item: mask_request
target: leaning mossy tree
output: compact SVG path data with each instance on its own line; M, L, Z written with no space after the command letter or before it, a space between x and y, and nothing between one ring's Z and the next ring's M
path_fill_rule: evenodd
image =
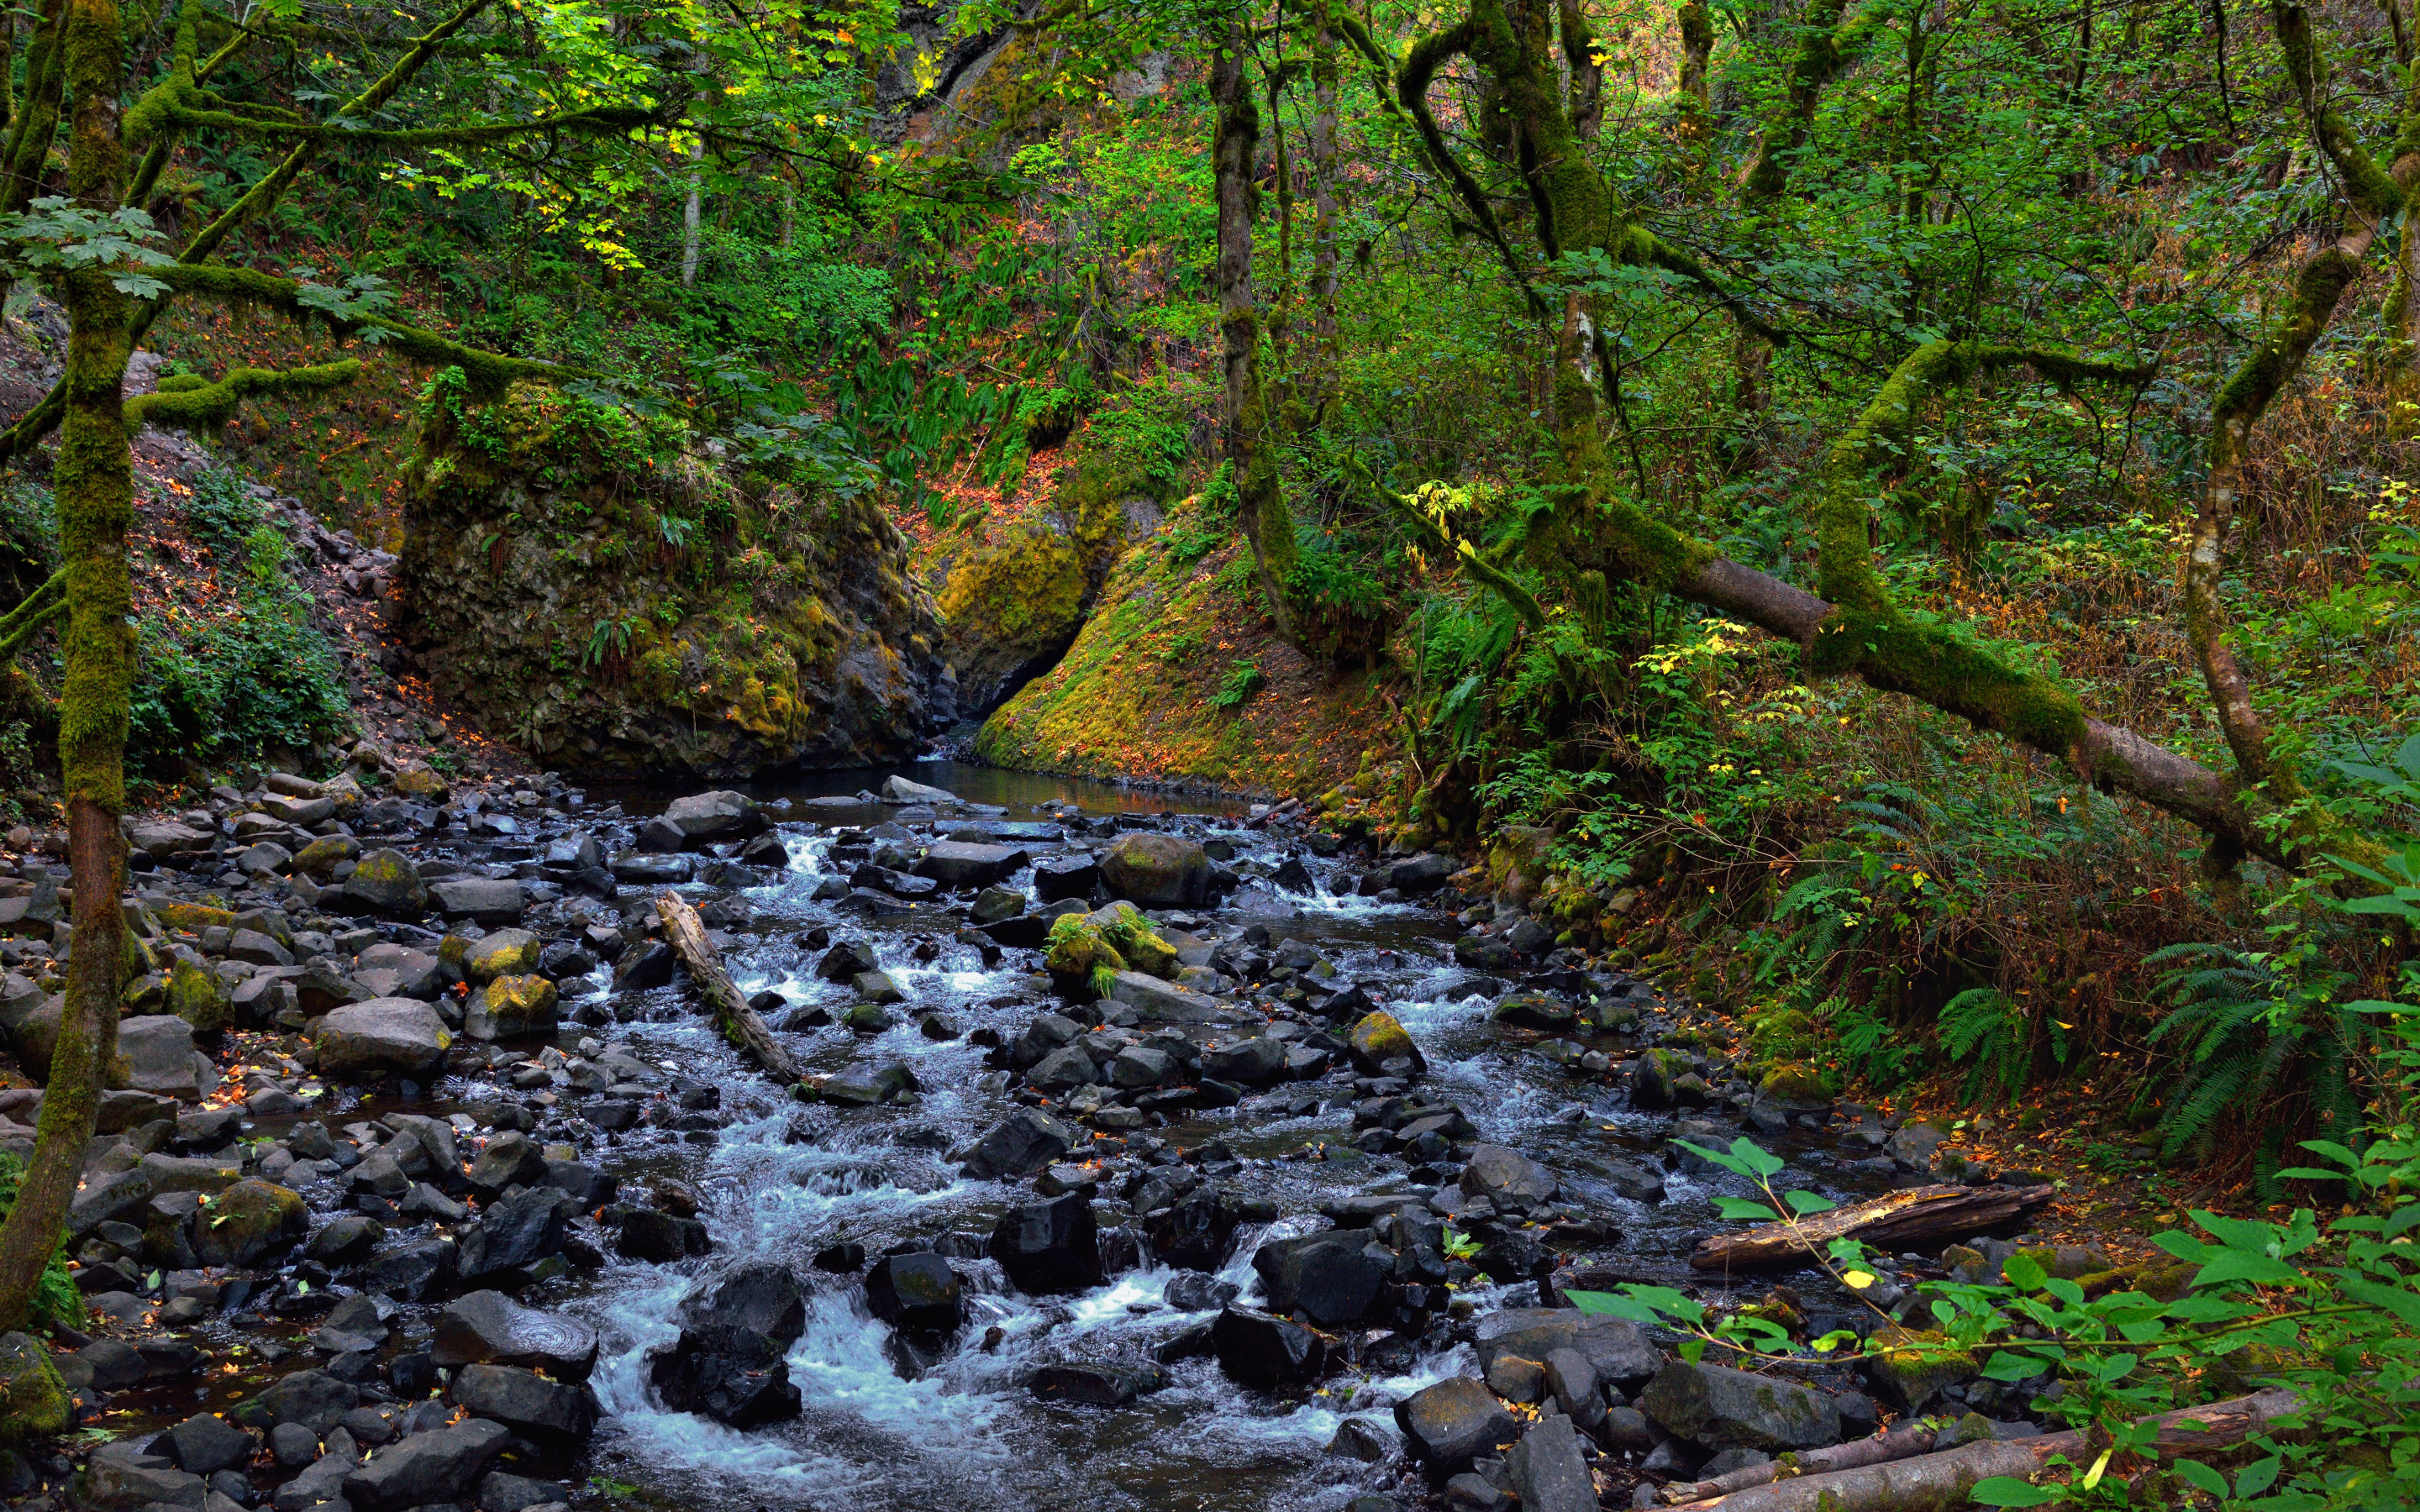
M1494 589L1535 625L1554 611L1522 578L1584 604L1626 582L1691 601L1799 644L1808 671L1904 694L2056 759L2094 788L2131 795L2195 825L2211 838L2205 859L2221 876L2253 855L2293 868L2347 846L2272 752L2226 637L2217 583L2250 431L2297 374L2374 243L2420 182L2420 72L2412 73L2381 164L2328 102L2325 74L2301 7L2274 5L2274 28L2308 118L2344 189L2335 208L2344 228L2298 268L2289 300L2215 397L2205 488L2181 566L2187 630L2234 763L2220 771L2094 717L2060 679L2020 665L1969 625L1899 605L1872 563L1874 480L1897 468L1922 412L1957 385L1998 369L2027 368L2059 389L2140 385L2156 363L1992 337L1974 326L1909 344L1860 415L1830 445L1804 525L1821 546L1815 593L1738 563L1673 526L1641 488L1627 487L1606 444L1621 394L1596 303L1611 269L1661 269L1668 287L1727 312L1749 340L1772 349L1792 340L1789 312L1759 308L1655 231L1623 182L1602 170L1585 137L1594 99L1550 8L1535 0L1474 0L1463 16L1413 43L1394 72L1397 101L1414 122L1430 168L1533 311L1561 315L1552 393L1553 458L1536 483L1543 506L1484 546L1461 531L1441 489L1408 498L1369 480L1429 549ZM1741 200L1758 206L1781 197L1823 87L1844 69L1864 23L1843 24L1840 6L1822 4L1807 17L1778 114L1766 124L1738 178ZM1438 124L1429 96L1443 68L1465 61L1502 116L1513 200L1491 193ZM1703 102L1685 94L1679 109L1684 137L1699 134Z
M396 127L401 97L447 51L489 46L471 34L491 0L434 16L404 8L334 8L303 22L299 5L263 4L240 26L189 0L160 9L122 8L113 0L69 0L41 8L28 49L27 96L15 103L0 203L10 274L38 281L64 306L70 333L64 373L47 395L0 437L0 466L23 467L49 450L62 557L61 594L29 600L0 631L12 640L30 618L66 612L57 738L75 894L64 1012L32 1158L0 1233L0 1332L22 1324L56 1250L112 1061L125 959L125 754L136 659L127 539L134 504L131 438L145 423L204 428L225 423L247 395L327 391L363 371L359 358L279 372L240 366L216 378L173 378L153 394L121 398L129 356L175 300L197 297L324 323L336 337L426 366L459 367L475 393L498 396L516 380L560 380L573 370L476 349L395 316L377 279L355 279L341 286L260 272L225 260L230 239L259 224L321 160L419 147L457 153L591 137L611 142L681 116L686 91L668 86L656 98L595 96L566 108L466 119L456 101L428 101L420 126ZM147 210L164 171L200 132L272 148L270 167L227 208L167 250ZM365 85L323 119L269 98L241 99L222 89L239 60L295 47L345 59ZM155 79L131 80L129 59L153 52L168 39ZM64 153L64 178L54 184L49 164Z

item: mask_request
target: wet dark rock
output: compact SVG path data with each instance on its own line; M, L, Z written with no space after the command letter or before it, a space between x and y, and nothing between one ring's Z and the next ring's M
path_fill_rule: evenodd
M1563 1308L1504 1309L1480 1319L1473 1336L1481 1370L1488 1371L1501 1356L1511 1355L1544 1363L1559 1350L1570 1349L1588 1361L1600 1381L1629 1391L1654 1376L1665 1364L1663 1356L1638 1326L1626 1320Z
M673 979L678 960L670 946L661 941L650 940L637 943L627 949L615 963L614 988L623 991L638 991L668 986Z
M941 1335L954 1332L964 1323L966 1304L963 1282L943 1256L926 1253L890 1256L876 1261L866 1276L865 1287L869 1309L878 1319L907 1332Z
M863 1244L854 1242L845 1242L828 1246L816 1252L811 1263L818 1270L835 1273L853 1273L864 1268L867 1253Z
M1100 881L1112 896L1148 907L1190 906L1205 903L1211 887L1211 863L1200 843L1175 836L1148 832L1130 832L1120 835L1100 857Z
M500 1471L491 1471L478 1481L474 1504L477 1512L527 1512L531 1508L568 1503L569 1489L562 1482L543 1480L513 1474Z
M478 1416L502 1422L526 1434L582 1440L593 1431L598 1412L597 1397L586 1384L551 1381L528 1368L475 1363L458 1370L451 1389L454 1401Z
M1024 849L1011 846L942 841L932 843L916 864L917 873L953 888L982 887L1003 882L1028 863L1031 855Z
M1221 1201L1212 1189L1199 1190L1166 1208L1145 1213L1142 1227L1145 1244L1156 1261L1177 1269L1215 1273L1226 1260L1240 1216L1235 1209Z
M821 1096L825 1102L848 1106L872 1106L897 1100L903 1094L916 1091L920 1085L909 1068L898 1061L880 1064L860 1062L844 1069L822 1084ZM851 1009L851 1015L860 1012L861 1009Z
M369 1257L354 1274L358 1284L380 1291L398 1301L414 1302L422 1300L431 1289L456 1277L460 1254L454 1240L428 1239L411 1242Z
M1266 1086L1280 1076L1285 1065L1285 1049L1278 1041L1257 1036L1213 1046L1202 1052L1202 1074L1249 1087Z
M447 1305L436 1318L428 1357L436 1366L454 1368L473 1364L491 1364L541 1368L563 1381L586 1381L597 1359L598 1338L593 1327L568 1315L524 1307L496 1290L473 1291Z
M1037 1109L1017 1108L983 1135L967 1153L960 1175L972 1180L1027 1176L1038 1172L1073 1150L1083 1139L1077 1130L1062 1120Z
M523 1267L562 1251L566 1228L559 1193L542 1185L502 1197L486 1208L479 1224L462 1237L457 1273L465 1280L482 1279Z
M342 1266L364 1257L385 1236L384 1227L376 1220L360 1213L344 1213L338 1215L311 1239L305 1249L306 1257L331 1266Z
M1482 1144L1475 1148L1459 1179L1460 1189L1467 1196L1488 1197L1500 1211L1525 1212L1550 1200L1559 1187L1555 1177L1543 1166L1505 1146Z
M1089 855L1046 856L1035 862L1033 872L1035 894L1043 903L1089 897L1100 878L1099 863Z
M703 1222L657 1209L624 1206L608 1210L608 1219L616 1225L615 1253L626 1257L658 1263L666 1263L709 1251L710 1239Z
M1211 1326L1210 1346L1225 1374L1241 1384L1263 1389L1311 1382L1324 1374L1328 1365L1327 1350L1315 1334L1287 1318L1230 1304Z
M1048 1201L1014 1206L1001 1218L991 1236L988 1248L1012 1284L1026 1292L1038 1295L1081 1290L1099 1284L1104 1276L1096 1222L1088 1196L1073 1193Z
M1347 1418L1341 1424L1325 1449L1326 1455L1374 1464L1384 1460L1393 1452L1394 1441L1375 1421L1364 1418Z
M1493 1009L1490 1016L1495 1023L1510 1027L1550 1033L1567 1033L1573 1030L1577 1021L1576 1012L1570 1004L1544 993L1522 992L1509 995Z
M1595 1512L1599 1502L1592 1478L1581 1452L1579 1439L1570 1420L1558 1412L1548 1412L1533 1422L1506 1458L1506 1466L1524 1512Z
M1428 853L1394 863L1387 872L1387 886L1408 897L1425 895L1440 888L1458 867L1450 857L1434 853Z
M280 1378L260 1394L233 1409L236 1421L250 1427L270 1428L286 1424L297 1424L318 1434L324 1434L361 1401L358 1390L320 1370L302 1370Z
M201 1507L206 1488L202 1476L175 1467L164 1456L145 1450L136 1440L129 1439L103 1445L91 1454L85 1479L84 1502L100 1512L128 1512L149 1505Z
M764 1335L784 1348L798 1340L806 1331L804 1296L794 1273L786 1267L768 1259L745 1262L690 1293L680 1304L680 1320L688 1327L734 1327Z
M508 1131L492 1135L466 1173L469 1185L484 1201L492 1201L512 1186L535 1187L548 1184L548 1167L540 1146L517 1131Z
M459 1501L513 1437L503 1424L474 1418L440 1429L411 1435L380 1450L357 1469L343 1476L343 1495L356 1512L400 1512L405 1509Z
M1160 1389L1167 1383L1167 1372L1155 1363L1110 1364L1077 1363L1047 1365L1036 1368L1026 1379L1027 1389L1037 1399L1109 1408L1127 1406L1142 1395Z
M1346 1231L1264 1242L1253 1256L1253 1270L1261 1279L1269 1310L1285 1316L1300 1311L1323 1327L1332 1329L1363 1317L1376 1298L1388 1273L1364 1251L1366 1237Z
M879 958L873 945L861 938L836 941L815 964L813 972L819 980L842 983L849 982L861 973L878 970Z
M1674 1361L1666 1365L1649 1383L1639 1399L1640 1410L1668 1431L1711 1449L1737 1445L1771 1451L1820 1447L1839 1442L1841 1429L1838 1410L1825 1395L1781 1380L1722 1367Z
M1197 1271L1181 1271L1167 1283L1163 1296L1169 1306L1182 1311L1194 1312L1223 1308L1239 1294L1241 1288L1234 1284Z
M150 1451L164 1456L174 1466L204 1477L217 1471L245 1463L256 1445L253 1437L218 1415L204 1413L186 1419L153 1440Z
M1442 1474L1466 1471L1475 1456L1493 1455L1498 1446L1512 1442L1517 1430L1513 1417L1481 1381L1457 1376L1426 1387L1395 1405L1396 1422L1413 1454Z

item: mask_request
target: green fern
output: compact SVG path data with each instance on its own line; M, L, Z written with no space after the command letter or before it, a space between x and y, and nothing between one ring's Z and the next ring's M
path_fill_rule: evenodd
M1954 1062L1971 1062L1963 1092L1968 1100L1979 1098L1987 1088L1996 1086L2003 1101L2012 1101L2028 1081L2034 1057L2031 1033L2018 1003L1993 988L1976 988L1958 994L1942 1006L1937 1023L1941 1041Z
M2346 1138L2360 1126L2361 1096L2354 1079L2356 1057L2366 1031L2360 1017L2335 1004L2335 978L2297 981L2278 972L2265 957L2214 943L2170 946L2145 958L2146 965L2173 964L2158 984L2178 1005L2149 1035L2152 1044L2166 1042L2177 1057L2178 1089L2164 1112L2160 1128L2164 1155L2174 1156L2192 1145L2207 1151L2229 1119L2250 1119L2272 1093L2289 1087L2305 1087L2314 1112L2329 1137Z

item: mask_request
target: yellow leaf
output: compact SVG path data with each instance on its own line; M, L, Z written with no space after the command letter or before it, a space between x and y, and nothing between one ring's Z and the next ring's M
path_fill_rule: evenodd
M1854 1289L1862 1290L1873 1285L1877 1279L1872 1273L1858 1270L1852 1270L1844 1273L1841 1277L1844 1284Z

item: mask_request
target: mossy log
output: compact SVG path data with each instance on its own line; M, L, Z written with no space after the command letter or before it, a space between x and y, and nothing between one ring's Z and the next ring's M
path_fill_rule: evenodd
M1975 1484L1989 1478L2065 1479L2066 1471L2049 1472L2052 1460L2088 1461L2096 1453L2084 1433L2070 1431L2014 1441L1978 1441L1939 1452L1792 1477L1681 1505L1693 1512L1900 1512L1904 1509L1963 1507ZM2163 1414L2149 1421L2160 1426L2149 1455L2113 1465L2108 1479L2126 1480L2142 1469L2183 1457L2202 1460L2219 1457L2298 1409L2301 1401L2293 1393L2273 1390Z
M1689 1257L1692 1269L1733 1272L1803 1264L1809 1256L1822 1256L1832 1240L1847 1238L1887 1248L1901 1248L1966 1236L2009 1223L2047 1204L2055 1193L2051 1186L1968 1188L1928 1184L1804 1218L1761 1225L1745 1232L1710 1236Z
M691 980L712 1009L717 1028L767 1072L786 1086L800 1080L800 1068L742 995L724 968L698 914L675 894L661 894L657 904L668 942L688 970Z

